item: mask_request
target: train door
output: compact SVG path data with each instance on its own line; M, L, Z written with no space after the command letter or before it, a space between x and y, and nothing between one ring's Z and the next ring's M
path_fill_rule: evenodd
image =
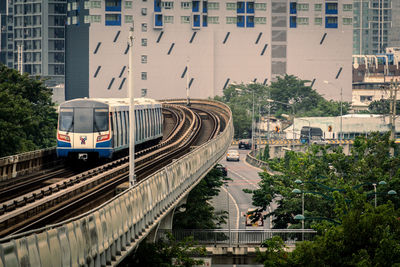
M121 120L122 136L122 146L125 146L127 144L126 137L127 134L126 129L126 122L125 111L121 111Z
M117 117L116 113L118 112L115 111L112 113L113 117L112 115L113 120L112 118L113 124L113 148L117 147L118 145L118 136L117 121Z
M78 108L74 108L74 121L73 119L74 133L73 143L72 147L77 149L81 148L84 149L93 148L95 143L93 130L93 126L94 108Z

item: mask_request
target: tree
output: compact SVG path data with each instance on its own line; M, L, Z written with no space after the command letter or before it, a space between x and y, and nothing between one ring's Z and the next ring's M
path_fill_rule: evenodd
M250 138L252 129L251 125L252 119L253 97L254 99L255 120L258 121L259 115L258 109L262 115L268 114L268 106L272 105L271 110L271 114L280 119L282 114L291 114L295 113L296 116L339 116L342 104L342 114L347 114L351 103L328 100L325 99L309 86L305 85L308 81L299 79L292 75L286 75L278 78L268 86L256 83L246 84L232 84L225 89L222 96L216 96L214 99L225 103L231 108L232 112L236 138ZM279 101L274 103L269 103L267 99ZM290 104L286 105L278 102Z
M278 160L270 160L270 168L280 173L274 175L264 172L260 174L261 180L259 184L260 188L256 190L244 190L252 194L253 204L263 210L267 210L268 206L274 201L278 204L276 209L268 215L274 217L274 228L300 228L300 222L294 220L294 216L301 213L301 196L292 192L296 188L305 191L305 217L316 218L315 220L305 220L305 228L310 228L312 224L323 218L333 221L338 221L334 208L333 195L335 191L340 192L351 204L353 197L349 189L355 190L360 194L366 195L366 201L372 203L375 195L372 184L384 180L387 184L377 186L377 201L379 205L392 201L396 209L400 207L399 195L391 196L386 193L391 189L400 192L400 157L390 157L389 148L392 144L389 140L389 134L371 133L368 138L360 137L356 138L350 155L344 155L340 147L331 149L327 146L312 145L306 153L287 152L284 159ZM294 183L297 179L303 181L303 185Z
M201 247L195 247L196 244L193 242L193 238L187 238L182 241L178 241L173 237L171 233L167 233L166 237L159 240L154 243L150 243L145 240L139 245L138 249L132 258L126 261L124 265L133 267L137 266L156 267L168 267L177 266L188 267L204 263L200 260L192 259L193 256L205 256L205 248Z
M223 176L221 171L215 168L213 168L199 183L189 194L187 200L186 204L181 206L186 210L183 212L177 212L174 216L173 229L214 229L219 228L222 223L225 223L226 216L226 212L219 214L215 214L214 207L207 202L213 198L211 197L218 195L220 191L220 187L224 185L226 181L231 180Z
M50 147L55 145L55 139L57 120L57 114L51 99L52 91L44 86L42 81L37 78L30 78L28 74L20 75L17 71L0 64L0 157L34 150L42 148Z

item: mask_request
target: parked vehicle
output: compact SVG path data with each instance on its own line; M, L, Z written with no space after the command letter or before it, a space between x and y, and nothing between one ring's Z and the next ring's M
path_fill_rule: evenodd
M323 137L323 130L322 132L321 128L315 127L303 126L301 130L301 133L300 140L302 144L318 144L323 145L321 144L326 144L326 142Z
M236 150L229 150L227 151L226 160L229 161L240 161L240 159L239 152Z

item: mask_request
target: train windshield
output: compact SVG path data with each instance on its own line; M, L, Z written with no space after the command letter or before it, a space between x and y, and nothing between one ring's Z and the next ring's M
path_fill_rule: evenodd
M77 133L89 133L93 132L93 108L74 108L74 122L73 120L74 128L74 132Z
M62 109L60 110L59 123L59 130L61 131L65 131L69 132L73 131L73 109L71 108L67 109Z
M95 109L94 112L94 131L100 132L103 131L108 131L109 124L108 121L108 109Z

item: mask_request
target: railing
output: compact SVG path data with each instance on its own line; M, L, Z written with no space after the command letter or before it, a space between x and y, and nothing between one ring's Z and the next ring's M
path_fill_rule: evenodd
M280 236L285 243L286 244L293 244L298 241L302 241L302 235L304 234L304 240L312 241L317 232L311 229L303 229L305 230L297 229L250 229L252 230L244 229L215 229L213 230L173 230L172 234L177 241L181 241L189 237L193 237L193 239L198 245L221 246L260 246L262 242L275 236ZM158 237L164 237L168 231L164 230L158 232Z

